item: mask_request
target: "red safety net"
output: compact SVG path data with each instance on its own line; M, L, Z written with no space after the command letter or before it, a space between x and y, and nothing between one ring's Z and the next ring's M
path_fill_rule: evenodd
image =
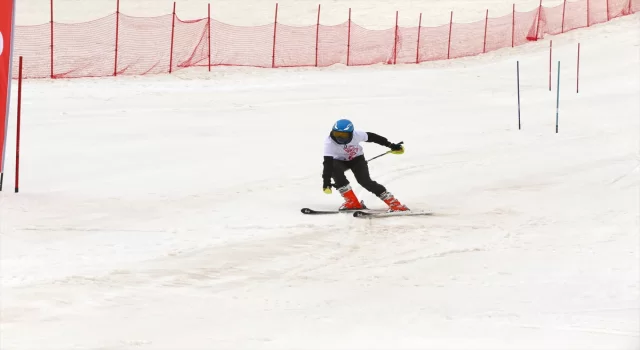
M543 6L527 12L519 12L515 7L511 14L496 18L486 17L474 23L450 23L435 27L394 27L384 30L369 30L349 20L342 24L331 26L316 24L308 26L290 26L277 23L251 27L230 25L208 18L184 21L178 18L175 13L157 17L140 18L117 13L92 21L74 24L49 23L41 25L16 27L13 66L14 78L17 78L19 57L24 56L24 78L64 78L167 73L193 66L246 66L272 68L279 67L324 67L336 64L355 65L416 63L477 55L499 49L520 45L543 38L545 34L557 34L600 23L637 12L640 8L640 0L581 0L568 2L549 8Z

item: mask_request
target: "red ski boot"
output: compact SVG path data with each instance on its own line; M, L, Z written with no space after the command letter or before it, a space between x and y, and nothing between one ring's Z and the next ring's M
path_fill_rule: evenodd
M409 208L402 204L389 192L383 192L385 193L381 194L379 198L385 202L389 207L389 208L388 212L405 211L409 211Z
M339 209L340 211L364 209L365 208L361 202L360 202L349 184L338 189L341 195L345 200Z

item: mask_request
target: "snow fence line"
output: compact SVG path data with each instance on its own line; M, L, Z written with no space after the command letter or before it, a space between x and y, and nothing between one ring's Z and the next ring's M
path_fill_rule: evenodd
M71 24L55 23L52 0L50 23L28 26L16 26L12 78L17 79L19 56L24 58L24 78L72 78L169 73L189 67L240 66L271 68L286 67L325 67L337 64L356 66L379 64L407 64L458 58L477 55L542 39L545 34L553 35L609 21L615 18L632 14L640 10L640 0L589 0L567 1L555 7L543 7L541 0L538 8L525 12L517 12L515 3L511 14L490 19L488 9L484 19L471 23L455 23L453 10L448 24L434 27L422 27L422 13L417 19L417 27L399 27L397 11L395 26L384 30L369 30L351 21L351 8L346 22L331 26L321 25L321 8L319 4L316 24L307 26L290 26L278 23L278 4L275 5L275 16L273 24L249 27L231 25L212 19L209 4L206 17L193 20L181 20L176 14L176 2L171 14L155 17L131 17L120 12L118 0L115 13L93 21Z

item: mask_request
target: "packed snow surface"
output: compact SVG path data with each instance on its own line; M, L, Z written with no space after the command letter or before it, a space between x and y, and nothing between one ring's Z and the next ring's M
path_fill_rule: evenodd
M184 70L172 75L62 80L31 80L24 82L19 194L14 194L16 86L15 82L3 189L0 195L1 348L6 349L110 349L639 349L639 296L640 32L636 15L529 44L464 59L414 65L288 69L226 68ZM349 117L357 127L406 144L405 155L386 155L370 162L372 176L412 209L434 211L434 216L360 219L345 215L311 216L300 214L300 208L335 209L342 203L339 195L322 193L322 141L336 119ZM477 13L502 1L447 1ZM371 208L384 208L384 203L353 182L356 193ZM553 90L548 89L548 39L553 39ZM521 129L518 122L516 62L520 64ZM364 144L367 159L388 150L375 144ZM581 42L580 91L576 91L577 43ZM556 115L557 61L561 61L559 110ZM26 23L30 6L43 3L29 0L18 13ZM153 12L150 1L123 1L122 6L146 6ZM242 3L236 10L249 13L252 5ZM178 8L205 4L186 0ZM334 6L364 6L364 0ZM95 1L96 9L113 2ZM444 8L444 1L432 1L434 6Z

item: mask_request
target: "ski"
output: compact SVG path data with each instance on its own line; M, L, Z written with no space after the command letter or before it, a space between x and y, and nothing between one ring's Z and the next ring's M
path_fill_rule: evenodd
M302 208L301 211L303 214L318 215L336 214L345 213L352 213L356 211L363 211L367 212L371 210L365 206L363 199L360 203L362 207L361 209L357 209L337 210L316 210L309 208Z
M343 212L336 210L316 210L308 208L302 208L301 211L304 214L318 215L333 214L338 214Z
M316 210L309 208L302 208L301 211L303 214L314 215L327 215L334 214L353 213L357 212L372 213L382 213L386 212L386 209L379 209L381 210L373 209L367 209L345 210Z
M357 218L382 218L386 217L409 216L426 216L433 215L433 212L421 211L409 211L387 212L388 211L382 212L376 212L358 211L353 212L353 216Z

